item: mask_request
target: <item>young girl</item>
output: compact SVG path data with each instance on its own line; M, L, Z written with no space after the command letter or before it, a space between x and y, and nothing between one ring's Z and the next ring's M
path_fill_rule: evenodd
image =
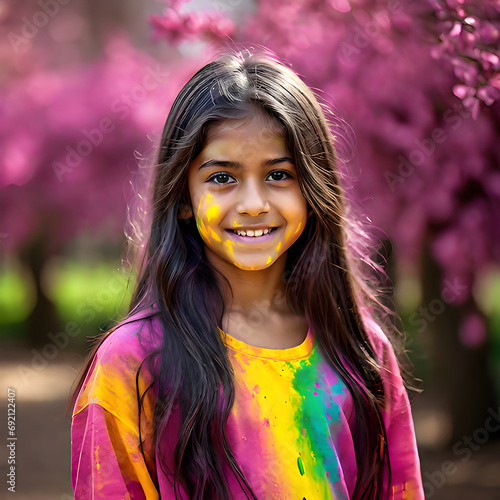
M424 499L410 407L393 347L373 318L382 310L354 256L332 134L317 98L293 71L270 56L245 53L223 55L197 72L179 93L167 118L155 172L150 234L128 317L103 337L89 359L75 393L72 423L72 480L76 499L310 499Z

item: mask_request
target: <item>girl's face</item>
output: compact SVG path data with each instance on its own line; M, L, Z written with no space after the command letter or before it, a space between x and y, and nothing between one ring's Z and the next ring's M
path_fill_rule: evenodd
M264 270L282 258L283 268L288 248L300 237L307 220L307 203L300 190L295 167L290 152L282 138L268 132L271 119L259 116L246 123L233 121L213 126L209 131L206 146L190 166L188 172L188 181L192 207L199 232L204 242L207 257L212 264L227 262L243 270Z

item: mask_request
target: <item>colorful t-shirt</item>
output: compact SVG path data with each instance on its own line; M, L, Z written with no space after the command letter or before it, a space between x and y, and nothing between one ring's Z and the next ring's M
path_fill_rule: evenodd
M235 399L226 427L228 442L247 480L259 500L303 500L350 499L355 487L357 470L353 439L354 419L353 401L349 391L335 371L327 362L313 332L309 329L306 339L298 346L287 349L271 349L254 347L221 332L234 370ZM173 487L155 460L151 439L145 443L145 461L139 447L138 412L136 389L136 374L140 364L154 344L153 337L139 332L140 321L119 325L100 346L80 392L73 412L72 431L72 480L76 500L89 498L167 500L175 499ZM375 350L385 365L383 376L387 407L384 415L392 470L390 499L424 499L411 412L392 347L374 322L370 327ZM150 435L154 405L154 393L149 390L144 402L144 412L141 422L142 437ZM172 470L179 418L173 413L170 424L167 465ZM228 479L234 499L247 498L235 478L228 474ZM151 375L143 369L138 382L141 395L151 382Z

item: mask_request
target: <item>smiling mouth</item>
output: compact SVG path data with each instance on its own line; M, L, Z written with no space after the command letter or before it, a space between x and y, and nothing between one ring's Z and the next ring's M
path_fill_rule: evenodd
M236 230L230 229L227 230L239 236L254 238L262 237L263 236L271 233L277 230L279 228L277 227L271 227L271 228L251 230L242 230L234 229Z

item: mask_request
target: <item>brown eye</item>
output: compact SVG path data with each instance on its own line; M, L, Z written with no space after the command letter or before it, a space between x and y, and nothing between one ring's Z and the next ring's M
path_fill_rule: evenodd
M284 179L291 178L291 177L289 174L283 171L274 171L269 174L268 178L271 177L270 181L271 180L276 181L286 180Z
M234 179L233 177L226 173L218 173L213 175L206 181L213 181L217 184L222 185L233 183L228 181L230 181L230 179Z

